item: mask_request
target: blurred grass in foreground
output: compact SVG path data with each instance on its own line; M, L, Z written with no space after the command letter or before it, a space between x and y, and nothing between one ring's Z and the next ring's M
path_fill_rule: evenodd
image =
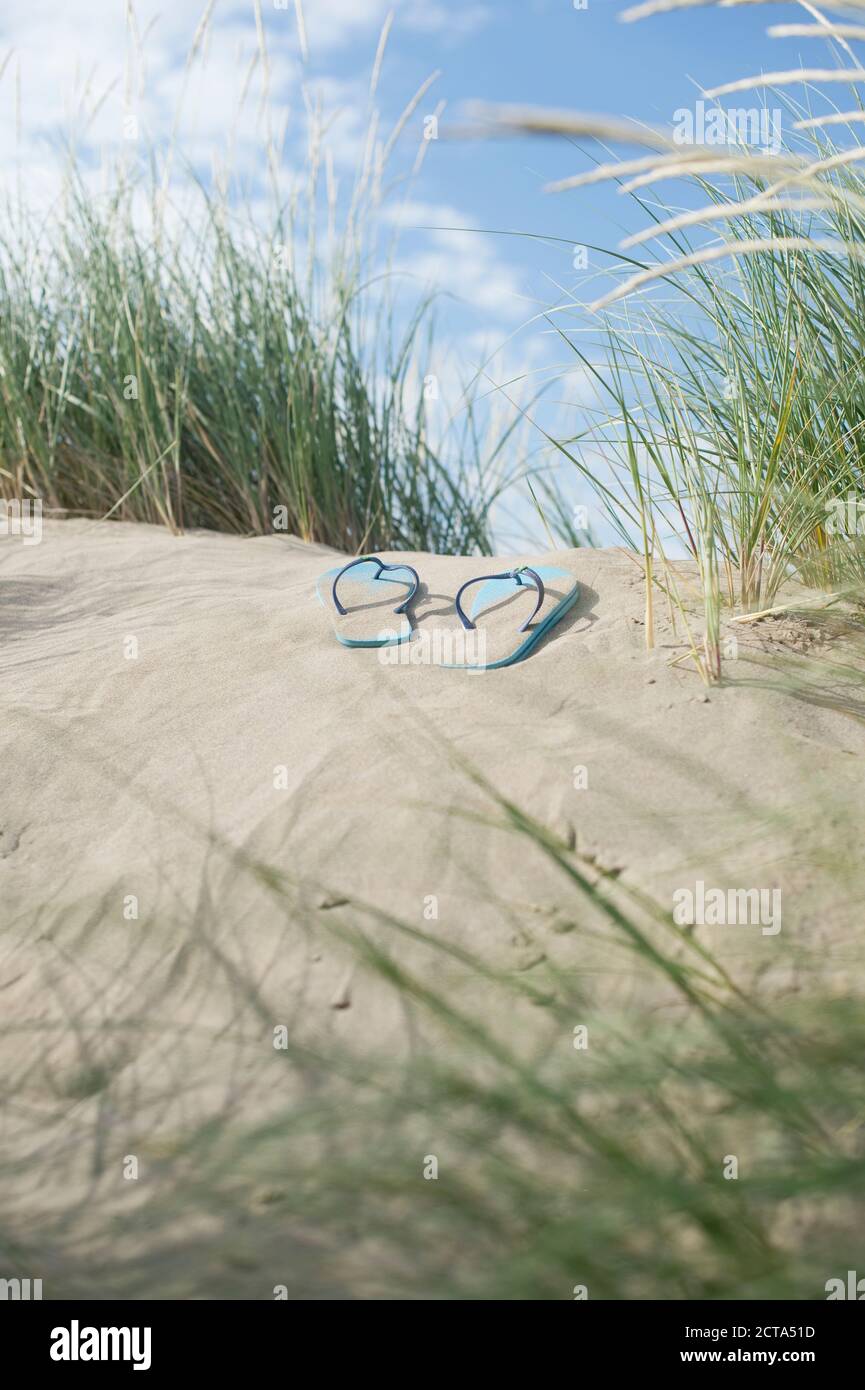
M317 917L317 929L398 1000L410 1046L398 1055L361 1035L312 1037L308 1010L291 1008L244 964L250 944L206 891L181 936L176 971L210 993L221 979L231 998L231 1027L216 1027L206 1049L237 1082L209 1119L151 1134L146 1077L122 1077L136 1052L136 1028L166 1027L165 1045L181 1059L188 1039L155 1018L69 1018L94 1084L58 1098L66 1139L44 1149L37 1168L40 1190L57 1198L57 1163L94 1156L92 1211L101 1211L97 1173L128 1150L146 1153L146 1183L127 1185L123 1214L99 1219L110 1234L79 1249L74 1209L54 1223L47 1212L3 1252L23 1272L42 1269L49 1248L51 1295L269 1298L283 1284L291 1297L570 1299L584 1285L590 1298L824 1298L824 1284L861 1260L865 1015L857 980L863 954L854 934L836 923L838 946L850 971L849 987L827 977L824 947L773 939L773 964L794 968L795 985L770 990L761 973L747 987L665 908L584 859L473 774L509 857L546 859L560 885L558 909L570 920L573 966L520 973L357 901ZM290 879L239 854L234 870L254 876L263 910L277 908L291 933L307 932ZM39 1061L24 1076L9 1068L7 1094L22 1115ZM863 897L860 866L847 865L851 927ZM606 998L604 982L625 975L636 984L627 1004ZM105 1038L122 1053L120 1068L94 1065ZM289 1016L285 1049L273 1051L272 1030ZM199 1088L184 1064L176 1095ZM38 1053L53 1041L34 1021ZM265 1087L250 1111L246 1093L252 1083ZM724 1175L731 1154L740 1164L736 1179ZM243 1081L242 1055L252 1057L251 1081ZM423 1176L433 1156L439 1165L435 1181Z

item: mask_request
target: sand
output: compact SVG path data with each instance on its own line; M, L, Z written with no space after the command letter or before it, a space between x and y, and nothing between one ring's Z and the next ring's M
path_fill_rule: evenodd
M563 563L581 584L580 601L522 665L481 673L445 670L416 658L433 649L433 631L453 625L452 597L464 579L513 565L514 560L405 555L424 581L414 615L427 644L382 650L342 648L314 594L317 576L340 562L334 551L281 536L251 539L73 519L46 523L41 545L0 540L0 683L3 779L0 806L0 1069L7 1090L0 1134L6 1235L35 1247L54 1289L105 1297L123 1211L146 1212L153 1193L121 1176L128 1155L152 1174L192 1126L208 1115L255 1118L303 1082L274 1073L273 1028L283 1026L301 1043L397 1061L412 1050L412 1025L397 991L358 963L340 936L361 926L408 970L430 971L423 944L385 924L382 915L551 989L549 970L587 971L598 1007L650 1006L638 976L620 967L604 978L605 945L582 936L573 896L554 864L487 819L501 814L473 772L545 826L591 877L610 875L671 908L677 891L698 885L782 892L780 931L750 925L694 927L746 980L763 979L768 997L796 989L801 960L819 958L827 986L843 990L857 944L856 912L842 870L859 856L865 733L855 686L838 677L844 641L783 619L723 629L740 644L722 686L707 692L690 663L669 664L687 648L660 597L656 650L645 651L643 574L633 557L617 550L521 555L520 563ZM123 1291L171 1290L253 1297L270 1275L220 1264L189 1216L177 1269L148 1240L146 1218L125 1232ZM467 1002L490 1027L505 1026L482 989ZM526 1005L527 1031L544 1011Z

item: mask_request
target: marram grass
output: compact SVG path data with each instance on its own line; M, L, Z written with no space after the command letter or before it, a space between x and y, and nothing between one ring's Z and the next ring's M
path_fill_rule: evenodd
M388 132L373 103L391 22L385 23L373 65L366 140L356 173L340 194L323 113L307 92L308 144L298 187L271 105L264 26L246 82L260 69L265 174L259 191L253 171L217 166L209 184L186 168L177 145L181 107L192 67L207 62L204 39L212 15L209 7L191 44L169 148L143 142L102 170L101 189L86 161L71 149L61 170L62 188L47 215L20 190L5 203L0 231L0 499L39 499L46 511L163 524L176 532L195 526L254 535L282 531L352 552L385 547L464 553L490 552L489 513L508 465L501 436L489 445L470 390L450 420L443 400L432 415L424 388L433 346L430 301L416 301L392 272L393 245L383 247L382 203L390 196L407 196L425 153L423 145L409 174L388 169L413 112L437 75L428 77ZM296 17L305 51L302 5ZM139 44L130 13L130 43Z
M704 98L753 90L759 109L775 101L785 117L785 138L777 152L747 146L732 126L729 142L721 146L676 145L670 132L564 113L506 108L485 112L487 129L591 138L653 148L657 153L603 162L549 185L558 194L578 198L583 185L612 180L634 201L646 224L612 251L573 305L581 331L571 336L560 312L551 323L595 384L597 404L586 407L586 423L573 436L552 441L561 458L593 486L606 519L642 558L647 587L647 644L652 645L652 588L667 571L667 559L685 553L698 563L703 581L705 624L696 655L705 680L722 676L717 624L721 607L752 613L771 607L782 583L791 579L856 596L865 570L865 396L862 371L865 294L865 175L859 133L863 69L856 63L843 26L813 25L803 37L839 42L846 60L838 69L808 67L731 82ZM553 472L540 482L541 501L562 541L575 541L559 478ZM849 113L813 114L821 82L850 85ZM698 0L662 0L627 11L627 20L689 5ZM691 206L664 202L655 186L684 180Z
M0 497L41 499L46 511L158 523L178 532L191 526L258 534L279 530L351 551L384 547L467 553L489 550L488 496L467 428L468 456L445 464L430 441L425 402L413 386L430 350L423 306L399 337L393 323L380 320L354 279L335 278L313 300L283 256L292 231L283 222L255 233L201 195L201 234L168 243L138 229L132 188L122 188L96 206L74 184L67 212L49 238L17 236L0 249Z

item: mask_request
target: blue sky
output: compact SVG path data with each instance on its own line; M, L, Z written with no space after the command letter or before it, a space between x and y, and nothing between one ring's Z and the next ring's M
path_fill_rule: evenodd
M348 168L357 155L368 77L381 24L391 8L395 15L377 95L386 125L434 68L441 74L404 133L403 151L417 143L424 116L444 101L441 132L457 122L472 99L571 108L669 125L677 108L694 103L701 87L762 70L795 65L801 53L824 62L825 46L812 40L772 40L764 35L769 23L809 17L800 5L774 5L695 9L625 25L618 20L625 6L615 0L588 0L586 9L575 9L571 0L303 0L310 60L301 64L294 0L260 0L272 66L271 93L275 107L297 112L303 82L322 90L325 105L342 111L344 139L337 124L337 162ZM10 182L15 165L29 180L51 175L51 147L67 135L76 110L107 93L83 143L95 150L118 142L129 82L129 39L124 0L5 0L0 19L0 176ZM419 216L404 216L403 250L422 259L432 243L425 224L444 225L456 213L459 226L540 233L574 242L614 246L625 228L636 226L636 212L608 186L552 196L543 192L545 182L589 166L585 154L564 142L544 139L471 142L440 139L430 151L412 195ZM254 0L215 0L202 67L209 75L187 101L180 129L180 147L204 171L232 128L235 86L255 45ZM509 327L528 315L518 295L544 302L556 299L552 282L571 272L571 250L498 236L479 239L479 264L471 266L472 287L442 264L442 289L474 290L478 323ZM170 127L186 55L205 7L204 0L141 0L133 7L146 61L137 108L149 135L164 134ZM256 130L249 128L249 166L255 163ZM452 235L455 259L465 252L465 239ZM484 291L484 262L496 292ZM436 237L433 246L446 252L446 237Z
M494 383L556 370L563 352L538 316L550 306L591 297L590 281L604 261L592 251L585 269L574 266L574 245L615 246L624 233L643 224L641 214L609 184L549 195L545 183L590 167L588 153L565 141L548 139L463 140L447 138L473 101L567 108L670 126L677 108L692 107L702 88L754 73L833 60L820 40L767 38L768 25L812 18L801 5L741 5L727 9L697 8L624 25L618 0L590 0L579 10L571 0L302 0L303 35L294 0L260 0L258 14L267 42L268 72L256 60L256 0L214 0L201 48L187 78L185 60L207 5L202 0L140 0L129 9L123 0L6 0L0 12L0 182L51 203L59 183L58 148L72 135L91 172L94 197L103 192L112 153L130 149L128 123L132 116L141 150L175 133L181 154L206 179L231 148L233 168L253 192L263 186L266 134L286 123L283 164L303 178L308 103L318 100L331 125L326 141L333 174L345 190L363 153L369 110L369 77L382 24L392 9L393 20L376 93L384 137L418 86L435 70L439 75L408 122L393 157L395 172L411 167L428 115L440 111L439 138L429 143L419 176L385 205L383 220L400 226L398 266L414 287L442 292L443 371L464 377L484 362ZM687 197L681 185L666 184L657 191L672 202ZM507 235L515 230L563 240L547 242ZM579 383L572 380L557 398L579 397Z
M450 0L434 8L443 13L475 12L474 22L452 30L445 20L431 33L418 28L398 5L380 90L384 101L394 112L434 66L443 72L430 95L448 103L440 125L445 136L470 100L560 107L629 117L668 127L677 108L692 105L702 88L751 73L796 65L809 40L772 40L764 33L770 23L808 17L798 5L693 10L625 25L618 19L625 6L612 0L588 0L588 9L575 11L571 0L508 0L493 5L463 6ZM566 239L560 247L498 235L480 243L513 270L514 287L530 302L556 299L555 281L573 281L571 242L614 247L624 232L641 224L638 212L608 186L555 195L543 193L545 183L590 166L586 154L566 142L544 138L472 142L441 139L430 151L417 192L417 201L463 213L460 225L494 229L499 233L526 231ZM357 71L364 43L354 40L323 55L322 68L344 78ZM429 239L420 222L406 219L403 247L421 252ZM501 305L502 321L523 321L527 305L517 300ZM823 60L824 46L810 41ZM676 186L663 191L676 197Z

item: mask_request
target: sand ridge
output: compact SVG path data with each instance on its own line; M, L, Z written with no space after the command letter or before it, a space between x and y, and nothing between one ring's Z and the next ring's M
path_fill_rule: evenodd
M487 821L498 814L473 771L574 849L584 870L649 892L672 911L674 891L697 883L783 891L783 929L774 937L750 927L696 926L703 941L782 991L795 988L797 952L825 952L827 972L843 969L855 932L837 860L855 849L864 725L836 700L795 698L747 654L762 646L754 629L722 686L707 693L693 669L669 663L684 647L659 601L658 646L645 652L643 575L632 557L619 550L521 556L521 563L566 561L581 584L580 600L526 662L504 670L469 674L339 645L315 595L315 578L339 560L333 551L281 536L173 535L157 527L72 520L48 523L38 547L4 542L0 554L0 690L4 768L0 833L0 996L4 1004L3 1068L43 1115L62 1115L74 1163L30 1168L16 1196L22 1213L58 1208L90 1173L94 1130L108 1085L117 1115L128 1101L153 1153L186 1123L233 1103L252 1116L267 1107L270 1085L259 1064L270 1024L259 1019L227 1058L219 1047L250 1003L241 981L252 981L300 1036L397 1058L414 1044L400 998L341 949L340 932L362 925L409 969L430 969L421 944L395 934L357 903L535 982L542 998L550 970L582 971L595 998L626 1009L642 998L639 981L618 966L606 979L607 948L583 934L580 912L553 865ZM452 620L452 597L465 578L513 566L515 558L411 556L423 582L413 614L420 633ZM26 1124L4 1133L6 1155L29 1151L34 1133ZM492 1026L503 1026L479 990L468 1002ZM290 892L274 894L265 866L290 880ZM125 1129L105 1145L122 1153L131 1142Z

